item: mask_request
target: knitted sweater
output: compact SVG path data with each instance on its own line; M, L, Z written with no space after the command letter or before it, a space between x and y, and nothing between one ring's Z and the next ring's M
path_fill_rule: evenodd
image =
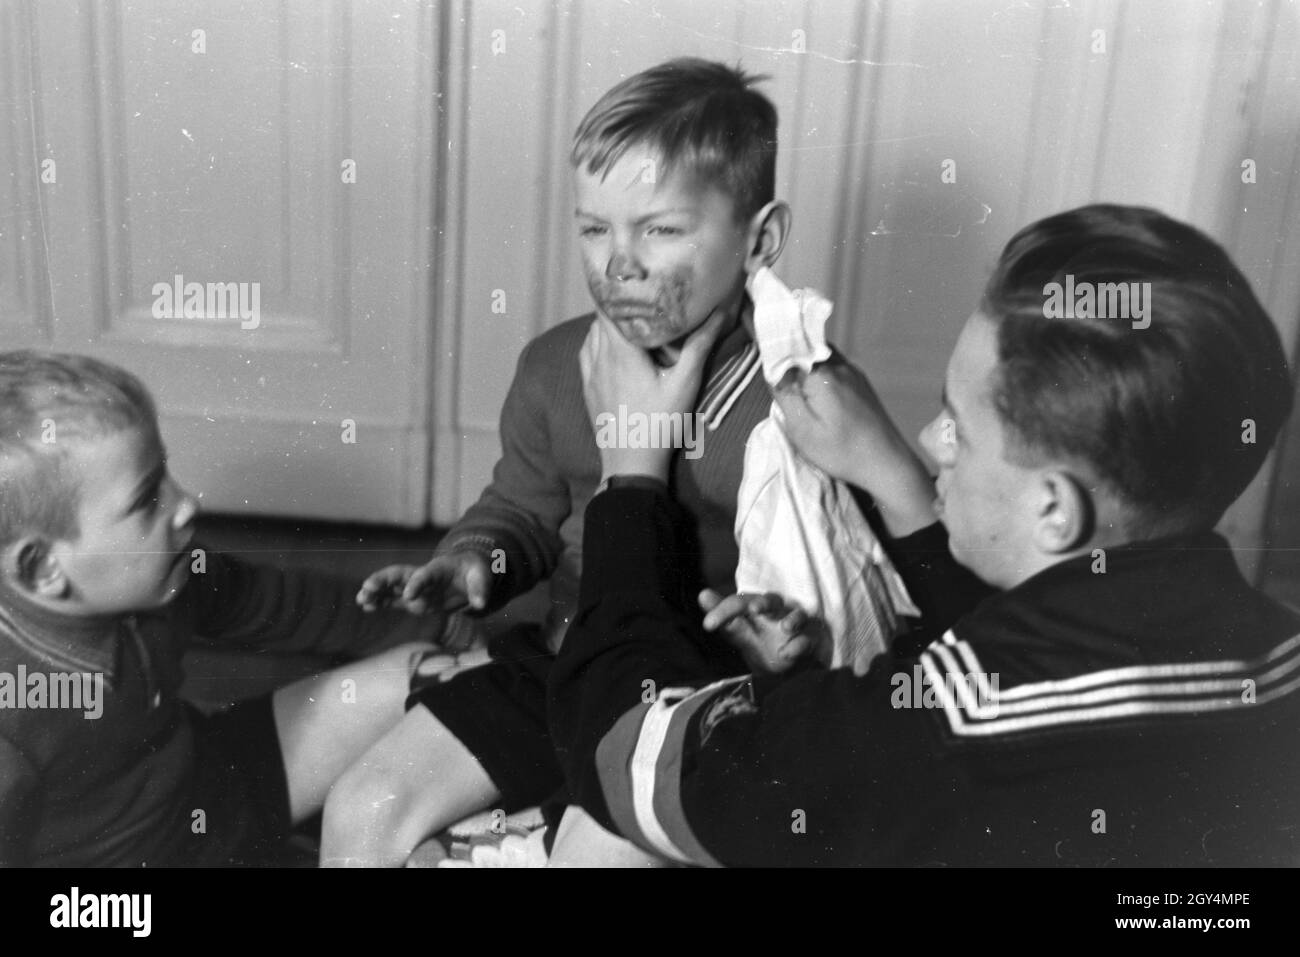
M504 553L504 572L494 575L488 609L496 608L549 577L551 606L544 626L551 649L557 649L575 609L581 566L584 510L601 478L599 451L584 397L578 355L594 317L594 313L564 322L528 343L521 356L499 420L502 452L487 490L440 542L438 553L475 549L488 556L499 547ZM760 373L758 353L744 324L740 322L718 342L707 362L697 410L705 427L699 450L678 449L671 466L674 491L691 531L686 552L679 557L692 584L732 591L738 554L734 533L737 495L743 470L745 444L754 426L768 414L772 397Z

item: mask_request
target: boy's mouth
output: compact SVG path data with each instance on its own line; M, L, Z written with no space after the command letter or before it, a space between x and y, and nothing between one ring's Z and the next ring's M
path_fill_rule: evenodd
M616 321L626 321L640 319L654 319L660 314L654 303L647 303L623 300L606 304L604 311L609 318Z

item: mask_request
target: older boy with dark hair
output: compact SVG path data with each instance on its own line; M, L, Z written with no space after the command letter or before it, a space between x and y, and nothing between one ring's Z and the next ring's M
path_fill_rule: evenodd
M670 860L701 864L1294 865L1300 857L1300 618L1248 586L1214 525L1258 470L1291 407L1293 387L1276 330L1225 251L1199 232L1149 209L1092 205L1035 222L1011 239L948 364L942 412L922 433L922 445L940 468L936 486L916 478L918 467L863 376L844 362L832 362L777 390L791 440L812 462L872 493L890 524L896 554L934 640L917 655L878 659L864 677L790 662L784 653L800 627L777 596L708 596L703 624L674 561L683 526L654 450L608 456L610 469L641 475L642 488L610 488L588 505L580 610L551 677L552 726L573 798L595 822ZM584 366L592 410L622 400L665 411L679 406L690 369L651 375L640 358L597 331ZM717 627L757 653L771 671L715 683L701 653ZM961 614L949 599L961 572L943 559L950 554L999 592ZM1126 284L1142 313L1096 307L1103 284ZM1067 287L1080 296L1066 311L1047 299ZM661 691L655 703L641 700L646 680Z
M565 322L527 344L501 414L502 453L490 485L422 567L396 566L373 574L357 598L369 608L390 601L414 611L492 610L549 577L551 608L545 624L516 627L491 642L492 663L455 672L452 668L413 693L408 717L339 782L325 811L322 863L401 865L418 841L474 811L495 806L510 810L543 802L564 784L546 725L545 687L553 656L574 613L580 571L583 511L601 479L601 459L583 398L577 354L597 315L657 367L671 368L692 336L702 337L702 386L680 412L694 417L702 443L667 449L669 469L690 529L690 544L680 557L683 574L702 585L731 590L737 558L733 528L746 439L771 406L751 334L745 286L747 270L776 261L788 232L789 210L775 201L776 110L744 72L704 60L680 58L622 80L596 103L576 131L572 154L581 255L596 313ZM730 674L740 663L720 642L710 667Z
M334 779L400 715L412 658L431 646L408 643L342 669L308 678L215 715L204 715L180 698L182 653L192 640L253 650L337 654L427 632L406 616L366 617L355 608L343 583L251 564L203 550L192 541L198 504L169 476L153 403L142 383L123 370L87 357L31 352L0 353L0 865L141 866L269 864L285 861L289 827L319 811Z

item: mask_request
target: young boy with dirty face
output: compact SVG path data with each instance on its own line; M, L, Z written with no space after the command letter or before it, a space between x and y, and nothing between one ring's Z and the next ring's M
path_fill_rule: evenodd
M617 84L596 103L576 131L572 153L576 226L594 313L561 324L527 344L501 414L502 453L489 487L439 545L428 565L387 567L368 578L357 599L367 608L391 603L415 612L493 611L542 580L550 579L551 608L545 623L517 626L490 642L491 662L473 668L433 661L428 668L448 667L412 694L406 718L340 780L325 807L322 864L401 865L420 840L476 810L518 808L544 802L564 784L547 729L545 691L550 664L574 612L580 573L583 512L602 479L600 446L636 445L638 422L619 421L647 411L614 406L606 411L607 433L594 435L584 399L577 355L594 322L602 324L664 368L673 366L687 350L704 354L701 381L671 455L671 478L689 520L691 544L681 558L687 576L700 585L730 592L737 559L733 528L746 439L771 406L747 316L746 273L777 260L789 229L789 209L775 200L776 110L741 71L699 59L663 63ZM744 668L721 641L713 665L724 675Z

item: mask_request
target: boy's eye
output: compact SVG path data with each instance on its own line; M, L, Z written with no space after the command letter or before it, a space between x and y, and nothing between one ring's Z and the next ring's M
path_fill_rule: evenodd
M605 231L605 227L596 225L589 224L580 226L579 231L581 237L592 237L602 235Z
M646 232L651 235L670 236L677 236L683 234L684 230L679 227L659 224L652 226Z
M162 483L158 482L144 491L132 506L131 511L151 514L159 507L162 487Z

